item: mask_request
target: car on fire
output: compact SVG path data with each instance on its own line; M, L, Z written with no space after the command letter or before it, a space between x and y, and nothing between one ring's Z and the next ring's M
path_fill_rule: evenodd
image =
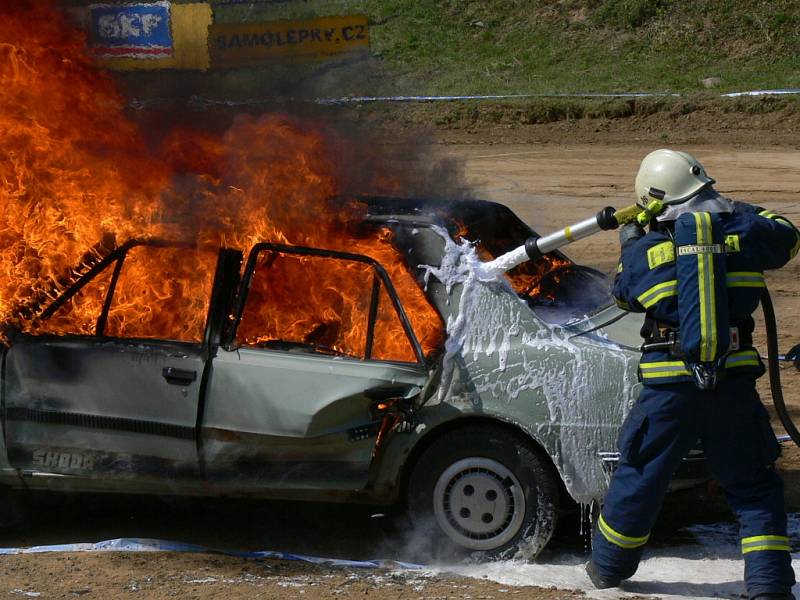
M518 267L505 278L481 278L478 264L522 244L534 232L503 205L478 200L441 203L366 197L367 226L390 233L442 337L434 349L419 342L419 318L412 318L395 285L397 272L363 254L260 242L245 257L239 248L204 249L182 242L136 239L107 252L60 295L43 303L32 329L11 332L2 353L2 429L0 433L0 480L7 502L23 490L241 497L407 505L413 518L434 522L443 541L457 548L499 555L535 556L551 538L560 510L570 502L589 503L602 497L614 465L616 432L639 390L637 372L640 318L615 307L604 275L557 254ZM310 288L305 283L328 276L343 271L357 293L347 297L334 284ZM675 486L690 485L700 477L689 472L675 478ZM212 268L196 269L198 252ZM141 286L142 273L159 285Z

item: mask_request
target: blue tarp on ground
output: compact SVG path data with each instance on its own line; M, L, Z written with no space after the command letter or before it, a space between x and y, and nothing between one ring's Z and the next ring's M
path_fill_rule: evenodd
M243 558L284 560L305 562L318 565L353 568L422 569L422 565L391 560L354 560L327 558L272 551L237 551L213 549L198 545L164 540L141 538L120 538L90 543L74 543L37 546L26 548L0 548L0 555L31 554L60 552L61 553L84 552L163 552L208 553L219 554Z

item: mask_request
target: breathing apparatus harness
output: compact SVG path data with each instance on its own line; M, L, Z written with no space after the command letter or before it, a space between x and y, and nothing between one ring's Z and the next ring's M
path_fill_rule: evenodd
M671 359L683 362L691 375L697 388L703 390L713 390L725 372L725 364L729 356L743 345L752 346L752 322L748 328L733 326L729 323L725 256L727 252L724 233L718 216L709 212L685 213L675 221L660 223L653 218L650 223L651 230L657 229L671 238L675 256L679 313L679 323L677 328L662 324L648 316L642 331L645 342L640 349L644 352L656 350L667 351ZM651 216L657 216L658 212L650 211Z
M677 268L684 272L678 283L679 305L683 299L694 308L683 312L678 329L661 325L652 319L646 320L642 350L666 350L677 359L684 361L697 387L704 390L714 389L724 371L721 367L735 348L752 345L752 322L731 327L728 319L725 268L726 245L718 217L712 213L687 213L677 218L674 235ZM588 236L634 222L643 227L659 227L656 218L666 208L659 198L654 198L645 207L636 204L617 210L608 206L594 216L543 237L531 237L521 246L483 265L487 272L502 273L528 260L538 260L543 255ZM770 295L766 286L761 293L760 300L765 320L767 339L767 369L774 406L782 424L794 443L800 447L800 432L791 419L785 405L781 387L776 318ZM800 368L799 346L792 349L787 355ZM713 283L698 276L698 271L714 269ZM705 289L698 289L701 281L708 283Z

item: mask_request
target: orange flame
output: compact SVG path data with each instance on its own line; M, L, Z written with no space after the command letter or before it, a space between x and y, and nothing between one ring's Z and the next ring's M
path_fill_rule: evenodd
M14 0L0 7L0 251L0 318L29 332L92 334L111 282L106 271L44 322L32 318L119 243L136 237L196 241L198 250L163 248L149 254L135 247L125 260L108 313L105 335L196 340L204 328L217 246L247 250L262 241L359 253L373 258L387 269L426 356L442 345L443 324L391 242L388 232L363 227L363 206L354 201L337 201L357 165L343 165L339 157L354 155L350 143L321 124L277 115L239 117L221 137L193 129L174 130L155 151L146 144L139 126L125 115L125 101L108 75L94 66L86 53L84 35L66 26L59 12L46 3ZM331 260L325 269L310 270L310 260L287 259L265 279L254 278L254 285L268 285L270 301L252 310L249 302L239 337L244 344L286 339L328 346L347 355L363 353L364 303L372 284L364 269ZM373 357L395 360L414 360L414 353L383 289L377 312ZM384 186L392 180L377 169L363 184ZM266 288L252 287L251 293L266 299ZM280 316L265 309L280 307Z
M554 286L558 284L561 278L558 272L563 269L572 266L571 262L552 254L546 254L536 261L526 261L503 274L514 290L523 297L531 299L541 299L554 300ZM454 235L454 239L478 240L474 242L477 254L485 262L491 261L514 247L519 241L509 245L507 240L501 240L502 232L498 232L498 236L493 241L492 247L487 247L486 243L480 237L471 233L467 224L456 222L458 229ZM545 291L543 284L547 280L550 288Z

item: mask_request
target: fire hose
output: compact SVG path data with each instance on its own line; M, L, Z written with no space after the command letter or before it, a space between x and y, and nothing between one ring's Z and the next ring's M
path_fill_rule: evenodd
M779 362L777 332L777 327L774 309L769 291L765 288L761 296L761 304L764 316L767 336L768 370L771 391L774 407L782 425L794 443L800 448L800 433L789 415L783 398ZM795 358L795 365L800 369L800 358ZM797 346L792 351L797 353ZM787 356L791 355L791 351Z
M529 260L537 260L544 255L562 247L600 232L615 229L622 225L636 221L644 226L664 208L659 201L654 200L645 208L635 204L619 210L609 207L604 208L593 217L581 221L545 236L529 238L523 245L486 263L483 268L488 272L499 275ZM776 319L769 291L765 288L761 296L761 304L765 321L768 354L767 358L769 378L773 404L780 421L793 442L800 448L800 432L792 420L785 405L780 378L779 360L793 361L800 371L800 345L796 346L784 356L779 356Z

